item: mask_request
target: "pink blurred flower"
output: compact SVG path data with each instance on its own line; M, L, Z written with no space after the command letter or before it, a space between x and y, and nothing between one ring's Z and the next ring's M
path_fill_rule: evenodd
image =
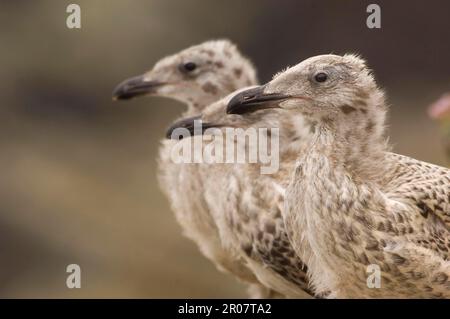
M441 119L446 117L450 117L450 93L446 93L439 99L428 107L428 113L431 118L436 119Z

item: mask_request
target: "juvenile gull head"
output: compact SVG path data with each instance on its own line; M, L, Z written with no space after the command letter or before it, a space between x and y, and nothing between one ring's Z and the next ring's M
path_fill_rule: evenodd
M311 125L311 132L318 130L329 130L343 143L350 146L346 152L338 155L345 160L347 165L359 171L364 170L368 173L374 169L368 162L361 166L358 158L365 157L370 153L375 163L381 151L385 151L388 146L384 135L386 110L384 95L383 91L378 88L370 70L366 65L365 61L354 55L348 54L343 56L331 55L322 55L310 58L283 72L276 75L273 80L263 86L242 92L231 99L227 107L227 113L232 114L248 114L263 109L280 109L291 115L302 114Z
M248 130L260 131L261 133L269 138L278 138L280 145L280 156L288 161L294 160L296 155L293 151L297 151L303 147L310 136L311 125L304 117L301 113L290 114L290 113L280 109L263 109L252 112L243 116L235 114L226 114L227 107L236 96L243 92L259 89L258 85L238 90L219 100L205 108L200 115L182 118L171 125L166 132L166 138L177 140L186 137L184 133L179 135L178 133L189 131L189 136L200 135L210 135L221 134L229 137L233 137L229 129L234 129L235 134L244 134ZM259 148L259 144L249 143L248 147ZM217 133L219 129L222 133Z
M277 115L281 111L270 112L266 110L260 110L259 112L255 112L244 117L238 115L226 113L227 106L232 98L241 91L250 90L254 87L246 87L236 91L217 101L208 106L198 115L180 119L171 125L166 132L166 137L171 138L173 131L178 128L184 128L189 130L192 135L199 133L203 135L208 128L247 128L251 127L255 128L262 127L279 127L279 120L283 119L283 115L280 119ZM195 121L201 121L202 130L198 132L194 131L194 125ZM253 86L256 88L259 86Z
M180 52L162 59L156 63L152 69L144 74L125 80L113 90L113 99L125 100L144 95L160 96L175 99L188 105L188 113L193 114L199 112L206 106L237 89L257 83L256 71L250 61L242 55L234 44L227 40L214 40L190 47Z
M306 60L282 73L277 74L272 81L261 87L242 92L234 97L228 105L227 112L231 114L243 114L253 112L260 109L277 108L298 112L316 122L321 122L331 126L343 123L361 126L357 124L362 118L368 118L376 113L380 116L375 119L378 123L383 121L385 112L383 92L378 89L371 72L363 60L353 55L338 56L334 55L320 55Z

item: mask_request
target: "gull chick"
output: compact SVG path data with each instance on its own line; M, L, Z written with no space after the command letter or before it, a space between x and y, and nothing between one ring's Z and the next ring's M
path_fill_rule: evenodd
M241 114L263 108L279 108L292 115L301 114L310 120L313 126L312 136L305 151L299 153L297 164L287 191L284 218L292 244L301 258L307 263L312 282L317 292L331 291L330 297L345 298L446 298L450 297L450 263L449 259L450 237L450 170L390 152L385 136L385 116L387 109L383 93L378 87L365 62L355 55L324 55L308 59L280 74L256 93L254 89L248 93L244 91L229 107L230 112Z
M259 162L253 163L201 164L204 177L203 182L206 202L218 226L223 243L232 251L237 251L246 261L260 282L283 295L292 298L314 297L307 279L307 267L298 256L289 242L282 216L285 189L289 182L290 173L294 167L297 154L295 150L305 143L304 136L308 136L308 130L300 114L292 116L286 112L278 112L260 111L245 117L237 115L226 115L226 106L238 92L234 92L229 96L207 107L200 117L187 118L176 123L169 129L168 136L177 137L175 130L181 128L189 130L191 134L203 134L205 148L217 138L222 137L224 153L229 153L230 147L239 152L250 153L249 149L258 148L260 144L255 140L246 144L246 139L235 138L239 131L243 137L246 129L279 129L278 133L272 130L262 131L272 140L277 139L279 143L280 168L270 174L261 174L261 167L264 163ZM195 129L195 122L202 120L202 130ZM182 140L189 142L202 136ZM271 149L272 154L278 150ZM231 133L230 129L236 129Z
M180 52L162 59L149 71L142 75L133 77L124 81L116 87L113 93L113 98L117 100L128 100L132 98L146 96L160 96L178 100L187 106L182 118L199 114L206 106L239 88L257 84L257 78L255 69L250 61L242 55L234 44L227 40L214 40L190 47ZM174 142L169 140L163 140L158 161L158 178L160 186L167 198L185 235L196 243L203 254L215 264L220 270L228 272L242 280L253 284L249 289L251 297L269 297L274 296L273 292L260 285L254 274L248 268L239 257L239 253L225 248L220 237L216 222L211 216L210 209L206 204L204 196L205 190L204 179L207 174L202 173L205 168L195 164L173 164L170 154Z

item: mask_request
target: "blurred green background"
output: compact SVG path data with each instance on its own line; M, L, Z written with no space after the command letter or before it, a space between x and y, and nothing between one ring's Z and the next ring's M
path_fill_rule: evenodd
M373 31L366 27L368 1L215 1L111 0L45 1L0 1L0 62L1 105L0 112L0 297L88 297L245 297L245 288L231 277L220 273L199 253L194 244L184 238L156 182L155 157L166 127L182 112L183 106L174 101L156 98L137 99L127 103L112 103L111 90L122 80L150 69L159 58L211 38L228 38L236 42L242 51L254 61L262 82L269 80L273 73L315 54L356 52L367 58L381 84L387 91L392 107L389 120L391 140L397 152L442 165L447 165L438 128L426 115L426 106L450 88L450 1L375 1L382 7L382 29ZM80 4L82 12L82 30L71 30L66 27L66 6L71 3ZM70 290L66 286L66 265L78 263L82 270L82 288Z

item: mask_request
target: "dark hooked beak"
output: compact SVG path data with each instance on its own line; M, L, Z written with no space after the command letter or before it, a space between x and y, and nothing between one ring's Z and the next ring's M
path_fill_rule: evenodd
M174 131L179 128L183 128L188 130L190 134L189 136L199 135L203 135L203 134L208 128L221 127L221 125L216 125L211 123L207 123L201 122L201 116L195 116L193 117L187 118L180 120L176 122L167 129L166 136L167 139L171 139ZM178 135L173 137L176 140L180 140L186 137L182 135Z
M126 80L121 83L114 89L113 94L113 100L127 100L135 97L153 93L155 92L155 89L165 84L164 82L154 81L145 81L145 78L142 74L141 76L137 76Z
M261 86L243 91L235 95L230 101L227 106L227 114L244 114L253 112L264 109L273 108L277 108L279 103L290 98L291 96L285 94L277 93L264 93L265 86Z

